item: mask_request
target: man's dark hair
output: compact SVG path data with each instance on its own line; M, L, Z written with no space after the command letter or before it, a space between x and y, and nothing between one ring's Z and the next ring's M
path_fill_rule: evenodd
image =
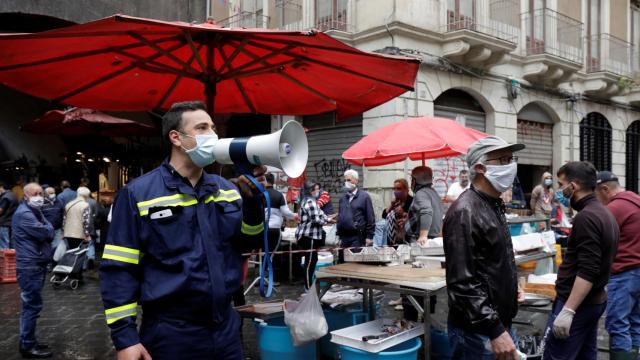
M168 137L168 133L173 130L181 131L182 127L182 115L184 112L200 110L206 111L206 106L200 101L187 101L183 102L178 102L173 104L170 108L165 114L162 119L162 136L164 142L169 143Z
M0 181L0 188L4 188L6 191L7 187L7 186L5 182L1 180Z
M62 189L70 188L71 186L69 182L70 181L64 180L62 182L61 180L61 185L60 185Z
M274 174L270 173L267 173L265 176L265 178L268 184L273 185L275 181L275 177Z
M557 172L557 176L559 177L564 175L569 182L574 182L580 185L583 190L588 190L592 191L595 189L597 181L597 172L593 164L587 161L576 161L572 162L569 162L562 166Z

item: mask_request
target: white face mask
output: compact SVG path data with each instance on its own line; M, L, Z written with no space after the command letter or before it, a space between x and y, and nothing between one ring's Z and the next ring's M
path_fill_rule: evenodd
M34 208L41 208L44 204L44 198L41 196L33 196L28 199L28 205Z
M56 195L54 194L49 194L48 197L50 200L54 200L56 199Z
M486 171L484 175L487 180L491 183L495 190L501 193L505 192L512 185L515 178L517 174L517 163L514 162L507 165L485 165Z
M345 181L344 186L346 190L350 192L356 188L356 184L355 184L351 182Z
M191 136L193 135L180 134L187 137L195 138L196 142L196 146L191 149L187 149L183 148L195 165L201 168L211 164L215 161L215 157L213 151L216 144L218 140L217 134L213 133L214 134L199 135Z

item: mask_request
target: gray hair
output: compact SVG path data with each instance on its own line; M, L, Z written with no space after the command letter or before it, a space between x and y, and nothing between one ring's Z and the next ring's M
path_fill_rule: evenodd
M351 176L355 179L358 180L359 178L359 176L357 171L352 169L348 169L344 172L344 176Z
M29 182L31 183L27 183L23 188L23 193L28 196L32 196L32 192L33 194L39 187L41 190L41 186L39 183L33 182Z
M81 186L82 187L78 187L77 192L78 197L82 197L86 199L88 199L90 196L90 191L87 187Z
M477 174L475 170L475 165L480 164L484 164L487 158L487 156L488 155L484 154L481 156L475 162L475 163L470 166L469 167L469 177L472 182L475 178Z

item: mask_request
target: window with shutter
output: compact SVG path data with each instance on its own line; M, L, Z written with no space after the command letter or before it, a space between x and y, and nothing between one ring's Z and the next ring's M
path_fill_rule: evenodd
M592 112L582 119L580 123L580 161L590 161L598 171L606 170L611 171L612 159L612 129L607 119L601 114L596 112Z
M637 193L640 189L640 174L640 120L636 120L627 128L626 135L626 164L625 168L626 176L626 182L625 186L627 190L633 191Z

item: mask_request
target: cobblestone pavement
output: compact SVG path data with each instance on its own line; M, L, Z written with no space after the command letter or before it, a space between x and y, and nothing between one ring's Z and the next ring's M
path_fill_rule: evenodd
M54 289L47 283L43 292L44 308L38 323L37 334L39 341L48 343L54 353L54 359L67 360L106 359L115 359L115 354L109 336L108 328L105 324L103 309L100 299L99 286L95 272L87 272L85 277L87 282L75 291L68 288ZM19 290L17 284L0 284L0 359L7 360L21 359L18 350L18 329L20 305ZM251 321L245 319L243 327L243 341L246 359L259 359L255 329ZM518 325L518 331L523 334L534 332L546 323L546 315L542 314L533 315L521 312L517 318L525 322L531 322L536 326ZM289 285L281 284L273 297L277 299L297 297L302 290L302 284ZM446 296L442 293L438 298L438 305L433 322L442 324L446 322ZM383 299L382 315L386 317L395 317L401 314L385 304L396 295L389 294ZM599 346L603 346L609 341L601 320L599 335ZM252 290L246 299L248 303L259 301L258 290ZM600 352L597 359L608 360L608 354Z

